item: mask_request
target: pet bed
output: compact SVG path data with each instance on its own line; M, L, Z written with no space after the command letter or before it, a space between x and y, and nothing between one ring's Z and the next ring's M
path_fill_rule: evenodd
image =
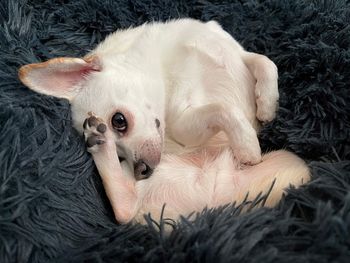
M281 0L257 1L212 0L166 1L152 0L1 0L0 8L0 262L243 262L350 262L350 2L343 0L295 1ZM164 224L156 225L149 220L149 226L116 224L96 169L90 155L86 152L83 140L71 127L71 114L68 101L34 93L22 85L17 78L17 70L21 65L40 61L59 56L83 56L108 34L118 29L139 25L147 21L165 20L180 17L190 17L203 20L216 20L248 50L268 55L279 67L280 106L277 118L261 130L260 141L264 151L286 148L306 160L312 172L312 181L299 189L290 188L287 196L273 209L261 208L242 214L240 207L230 206L202 212L193 223L183 219L169 236L164 231Z

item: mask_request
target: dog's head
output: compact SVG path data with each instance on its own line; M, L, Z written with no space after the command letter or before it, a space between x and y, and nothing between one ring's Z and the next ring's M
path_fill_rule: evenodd
M66 98L70 101L72 108L73 125L78 131L83 132L83 124L88 112L92 112L106 121L110 128L114 133L119 158L125 159L134 170L135 176L140 179L149 176L160 161L163 143L164 125L164 114L161 110L163 106L162 95L157 93L163 91L156 86L162 85L162 81L149 78L141 70L131 71L122 67L114 65L115 62L102 61L95 55L83 59L77 58L57 58L41 63L25 65L19 69L19 78L25 85L37 92L62 98Z

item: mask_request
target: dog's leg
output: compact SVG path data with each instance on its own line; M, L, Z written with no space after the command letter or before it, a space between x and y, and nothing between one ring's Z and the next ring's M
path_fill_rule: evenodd
M234 155L241 163L254 164L261 162L261 152L256 132L243 113L239 108L233 106L225 108L225 107L219 104L209 104L204 106L193 108L187 108L171 126L171 132L174 139L180 143L189 146L195 146L200 145L221 130L225 132L230 140L231 146L234 152Z
M274 119L277 110L279 94L278 91L278 71L276 65L266 56L255 53L245 51L236 41L215 22L209 22L208 25L210 30L216 34L218 34L218 37L202 37L189 41L186 45L187 48L196 50L207 56L219 67L226 67L229 72L237 72L237 63L235 63L237 59L237 51L243 62L256 80L255 93L257 109L256 118L263 122L268 122Z
M268 58L266 56L250 52L243 51L242 58L245 64L248 68L256 80L255 93L256 99L257 111L256 115L259 120L263 122L268 122L273 120L276 114L277 109L278 105L279 94L278 89L278 73L276 65Z
M88 150L92 155L96 166L102 179L105 191L111 203L116 219L120 223L128 223L133 219L137 211L137 198L135 190L135 181L132 180L124 175L117 155L116 145L113 139L112 131L109 130L107 125L103 121L103 120L90 114L90 117L85 120L84 125L84 134Z

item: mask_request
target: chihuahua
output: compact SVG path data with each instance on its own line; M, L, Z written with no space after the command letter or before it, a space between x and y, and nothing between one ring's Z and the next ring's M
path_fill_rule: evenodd
M92 155L113 208L117 221L124 224L133 220L143 222L143 214L150 213L155 217L159 216L162 205L166 204L165 216L174 219L202 209L242 201L244 196L252 198L267 191L272 182L277 180L265 205L272 206L276 204L289 184L297 186L309 180L309 171L305 163L294 154L284 151L276 151L262 156L257 135L261 123L272 121L275 116L278 104L277 66L265 56L247 51L214 21L204 23L190 19L181 19L164 23L153 23L115 32L109 36L84 58L55 58L42 63L25 65L19 69L19 78L26 86L40 93L68 99L71 103L73 124L76 129L85 135L88 150Z

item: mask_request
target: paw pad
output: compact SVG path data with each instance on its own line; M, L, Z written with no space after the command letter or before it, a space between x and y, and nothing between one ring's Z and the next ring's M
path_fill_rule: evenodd
M86 118L83 124L85 140L86 141L86 145L88 148L92 148L92 147L104 144L106 140L104 134L107 130L107 126L105 123L104 124L102 119L95 116L91 113L89 113L90 117Z

